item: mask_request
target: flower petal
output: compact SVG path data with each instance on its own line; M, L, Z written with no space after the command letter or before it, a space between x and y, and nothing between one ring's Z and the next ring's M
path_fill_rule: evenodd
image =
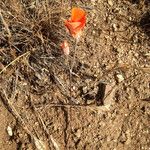
M80 8L76 8L76 7L72 9L71 21L75 22L79 22L82 21L83 17L84 19L86 14L85 11L82 9Z
M86 21L86 14L84 10L80 8L76 8L76 7L72 9L72 14L71 19L65 21L65 25L68 29L71 35L75 38L80 36L81 35L81 31L82 31L85 25Z
M78 34L81 34L81 30L84 28L85 24L85 22L81 23L83 22L73 22L67 21L66 20L65 25L68 29L71 35L74 37L78 36Z
M75 22L65 21L65 25L69 30L73 30L80 26L81 24L81 22Z
M69 45L67 41L65 40L66 41L62 41L64 42L60 45L63 51L64 55L69 55L70 51L69 49Z

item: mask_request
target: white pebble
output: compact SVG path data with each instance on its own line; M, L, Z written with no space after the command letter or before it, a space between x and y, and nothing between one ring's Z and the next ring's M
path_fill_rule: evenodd
M111 6L113 6L113 4L112 0L108 0L108 4Z
M119 74L116 75L118 82L120 82L124 80L124 79L123 75Z
M13 136L13 132L11 127L9 125L7 128L7 132L9 136Z

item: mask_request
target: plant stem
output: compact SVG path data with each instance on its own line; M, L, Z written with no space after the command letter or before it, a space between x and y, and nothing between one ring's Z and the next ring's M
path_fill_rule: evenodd
M75 39L74 54L73 57L73 61L71 65L70 72L72 73L73 68L75 63L76 51L77 49L78 39Z
M70 97L72 100L72 71L74 67L76 54L77 47L78 41L78 39L75 39L75 42L74 51L72 64L70 64Z

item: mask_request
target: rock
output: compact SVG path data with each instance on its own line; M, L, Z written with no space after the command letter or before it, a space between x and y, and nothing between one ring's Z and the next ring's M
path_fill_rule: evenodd
M13 136L13 132L11 127L9 125L7 128L7 132L10 137Z
M87 93L88 89L86 85L85 87L82 88L84 94Z
M116 77L118 82L122 82L124 79L123 75L121 74L117 74Z
M75 134L76 136L76 137L80 138L81 134L81 130L79 129L78 129Z
M108 4L111 6L113 6L113 4L112 0L108 0Z
M117 31L117 25L113 23L112 26L114 31Z

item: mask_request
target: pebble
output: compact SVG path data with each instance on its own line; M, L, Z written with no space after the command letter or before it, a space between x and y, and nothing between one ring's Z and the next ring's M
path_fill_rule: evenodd
M108 4L111 6L113 6L113 4L112 0L108 0Z
M117 25L116 24L112 24L113 30L116 31L117 31Z
M120 82L124 80L124 78L122 74L117 74L116 77L117 77L117 81Z
M9 136L13 136L13 132L11 127L9 125L7 128L7 132Z
M82 88L84 94L87 93L88 89L86 85L84 88L83 86L83 90Z
M79 128L76 133L75 132L76 137L80 138L81 134L81 130Z

